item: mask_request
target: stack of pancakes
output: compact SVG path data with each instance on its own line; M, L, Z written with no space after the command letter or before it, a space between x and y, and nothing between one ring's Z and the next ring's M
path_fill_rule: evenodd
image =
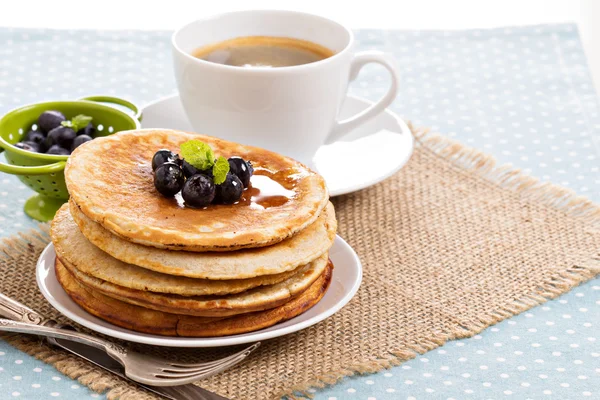
M70 157L64 173L71 198L58 212L52 223L51 234L57 255L56 274L59 282L74 301L87 311L114 324L137 331L161 335L206 337L238 334L261 329L294 317L309 309L321 299L330 284L333 268L328 253L334 241L337 222L322 177L292 159L261 149L237 144L210 137L169 130L140 130L124 132L92 141L78 148ZM177 152L181 143L191 139L200 140L210 145L215 153L226 157L239 156L252 162L256 172L239 203L232 205L212 205L203 209L187 208L179 197L165 198L154 189L151 165L152 155L162 147Z

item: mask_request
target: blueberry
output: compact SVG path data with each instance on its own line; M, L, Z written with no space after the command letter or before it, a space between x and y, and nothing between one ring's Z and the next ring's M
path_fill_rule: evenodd
M212 169L204 170L200 170L193 166L183 159L182 162L182 168L184 175L188 178L196 174L203 174L208 176L213 179Z
M86 135L92 138L95 132L95 129L92 123L90 121L87 126L82 129L81 129L75 133L79 136L82 135Z
M181 161L178 155L167 149L161 149L156 152L153 157L152 162L152 169L155 170L162 165L168 162L173 162L177 164L181 165Z
M188 178L200 172L200 170L199 170L190 164L184 159L182 162L182 170L185 176Z
M216 186L216 194L215 203L224 204L232 204L240 200L244 188L242 183L238 176L228 173L225 180L222 184Z
M165 162L155 170L154 177L154 184L156 189L163 195L167 197L172 197L181 190L184 184L185 178L179 165L173 162Z
M66 149L71 148L72 143L76 135L75 131L71 128L62 126L60 126L51 130L48 134L46 141L46 146L49 148L54 145L58 145Z
M76 137L73 141L71 148L71 151L73 151L78 147L84 143L89 141L93 140L92 137L89 136L84 134L85 135L80 135Z
M35 152L40 152L40 145L37 143L30 141L26 141L22 142L19 142L14 144L15 147L28 151Z
M38 131L31 130L24 136L24 141L28 141L40 144L44 143L46 139L46 136L42 133Z
M56 127L61 126L61 122L65 121L66 119L64 115L58 111L44 111L38 118L38 125L42 132L48 133Z
M213 168L210 168L206 170L201 170L198 172L209 177L211 180L214 179L214 175L212 169Z
M199 208L207 206L212 202L215 197L215 186L212 179L206 175L202 174L196 174L187 180L183 186L182 195L186 205L193 207Z
M250 179L253 173L253 169L250 163L244 160L240 157L232 157L228 159L230 167L230 172L238 177L242 183L244 188L248 187L250 183Z
M48 150L46 153L47 154L60 155L70 155L70 151L65 148L64 148L59 145L52 145Z

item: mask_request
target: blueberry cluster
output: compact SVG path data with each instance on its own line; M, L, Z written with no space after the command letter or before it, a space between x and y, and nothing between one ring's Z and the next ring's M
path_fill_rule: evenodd
M84 143L92 140L95 130L90 117L79 115L69 122L61 112L51 110L43 112L38 118L37 123L26 134L23 141L16 143L15 146L22 149L33 152L57 155L70 155L72 151ZM37 125L37 129L33 128Z
M186 205L197 208L205 207L211 204L233 204L239 201L244 190L250 186L250 179L254 171L250 162L238 157L232 157L228 159L229 169L224 181L215 185L213 169L200 170L195 167L168 149L161 149L152 158L152 168L154 172L154 186L164 197L172 197L181 191L182 197Z

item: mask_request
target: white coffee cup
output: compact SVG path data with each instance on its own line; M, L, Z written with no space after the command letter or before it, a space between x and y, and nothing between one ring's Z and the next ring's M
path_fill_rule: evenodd
M355 52L355 39L351 30L329 19L305 13L272 10L231 12L195 21L177 30L172 37L175 74L182 104L193 127L197 132L245 144L266 148L292 157L309 165L320 146L336 141L350 131L383 111L396 97L399 78L393 56L377 51ZM333 56L316 62L295 66L270 68L230 66L206 61L192 56L193 51L200 47L243 36L271 36L303 39L326 47L335 52ZM360 68L369 63L380 63L391 73L391 85L387 93L375 104L350 118L338 121L338 114L346 95L348 83L357 77Z

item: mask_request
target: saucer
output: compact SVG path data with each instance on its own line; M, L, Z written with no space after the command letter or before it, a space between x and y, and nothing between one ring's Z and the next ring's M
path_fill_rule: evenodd
M352 131L335 143L321 146L314 159L315 168L325 179L331 196L343 195L363 189L378 183L391 176L406 164L413 152L413 137L408 127L401 118L388 109L371 120ZM193 132L193 129L188 121L178 95L173 95L152 102L143 108L142 128L157 128L174 129ZM341 119L354 115L370 106L371 101L348 95L341 110Z
M47 246L38 259L36 270L37 283L41 292L51 305L68 318L86 327L102 334L129 341L160 346L181 347L215 347L251 343L277 337L301 330L313 325L329 317L338 311L349 302L356 293L362 280L362 266L356 253L344 240L337 236L331 249L329 255L334 265L332 280L327 292L317 304L304 313L286 321L258 331L235 335L208 338L168 337L137 332L117 326L94 316L83 309L74 302L64 290L56 279L55 270L56 253L52 242Z

